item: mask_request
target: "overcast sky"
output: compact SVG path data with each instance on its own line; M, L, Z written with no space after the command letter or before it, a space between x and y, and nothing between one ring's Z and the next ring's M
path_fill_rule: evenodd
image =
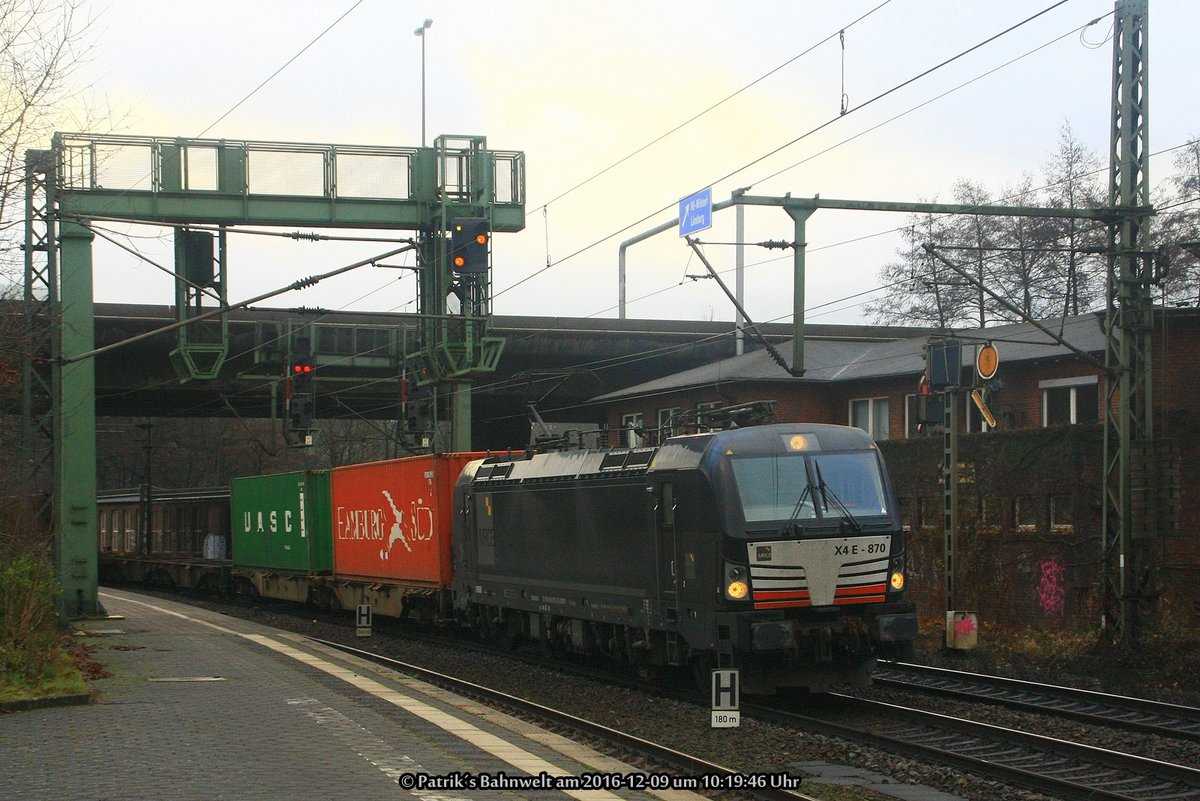
M1112 0L1071 0L961 59L872 103L873 98L1054 4L1055 0L796 0L773 2L576 2L541 0L439 3L402 0L213 0L189 4L142 0L98 0L86 4L100 31L82 75L90 100L107 105L119 133L319 143L414 146L421 145L421 41L412 31L430 17L425 54L428 140L441 133L485 135L490 149L524 151L527 165L527 229L494 238L496 313L617 317L617 247L622 240L674 218L679 198L711 185L715 203L744 185L754 194L899 201L950 200L955 180L966 177L997 189L1043 171L1065 121L1097 153L1107 158L1112 64ZM861 304L900 240L885 233L903 221L901 215L821 210L808 221L807 305L813 322L861 322ZM1171 149L1200 133L1197 43L1200 1L1150 0L1149 50L1151 150ZM673 230L629 249L629 317L733 320L733 310L713 282L686 279L704 270ZM232 236L228 296L236 301L381 251L381 246L288 243ZM413 280L393 271L365 268L268 305L415 311ZM96 244L96 300L172 303L170 279L110 246ZM752 247L747 252L746 307L757 322L791 316L791 256ZM779 209L753 208L747 212L747 240L791 239L791 220ZM169 259L155 228L136 228L138 246L154 259ZM727 210L701 238L714 242L734 241L734 212ZM719 270L734 266L734 247L713 244L705 250ZM1152 159L1152 180L1170 175L1172 154ZM594 176L735 93L733 97L611 169ZM307 50L230 113L234 106L311 42Z

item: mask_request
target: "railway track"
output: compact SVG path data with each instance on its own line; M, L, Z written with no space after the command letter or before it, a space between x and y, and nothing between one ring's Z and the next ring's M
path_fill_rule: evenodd
M919 760L936 762L1007 784L1074 801L1147 801L1170 798L1174 801L1200 801L1200 769L1083 744L883 702L832 693L828 696L836 702L837 710L827 715L815 716L757 706L742 709L753 716L806 731L847 738ZM840 722L848 714L856 721Z
M742 703L743 716L807 734L817 733L907 757L922 765L946 765L970 775L1064 799L1107 799L1111 801L1148 801L1152 799L1200 801L1200 769L1054 738L885 703L833 694L833 703L795 711ZM492 694L485 688L389 658L366 653L352 646L317 640L486 701L551 726L583 732L624 754L635 754L673 775L738 775L733 771L636 738L626 739L619 731L547 709L502 693ZM611 684L621 684L613 676L602 677L579 667L505 652L504 659L525 662ZM647 690L644 682L626 681L625 685L659 696L704 706L694 693L677 692L660 686ZM744 788L739 798L805 799L798 790ZM456 641L455 649L485 652L494 650ZM1091 722L1110 727L1122 725L1105 718ZM1154 736L1171 737L1172 733L1154 732ZM791 737L778 728L782 740ZM743 746L755 747L748 741L739 740Z
M753 717L801 731L845 738L926 762L933 762L1059 798L1083 801L1148 801L1160 799L1200 801L1200 770L1186 766L932 712L833 693L839 711L830 715L801 714L756 704L743 704L743 711ZM695 775L724 769L656 745L587 721L500 693L481 698L558 725L589 734L626 751L642 754L685 773ZM327 644L387 664L396 664L395 660L366 654L344 645ZM492 693L470 683L452 686L456 692ZM754 795L758 798L803 798L786 790L782 795ZM849 709L860 722L838 722ZM432 673L430 681L458 681ZM405 671L422 669L405 665Z
M1008 678L898 662L879 663L873 682L878 686L926 693L975 702L983 701L1040 714L1050 713L1082 722L1140 732L1160 737L1200 742L1200 708L1166 703L1151 700Z
M622 754L633 754L665 767L646 771L654 777L663 777L669 770L673 789L688 789L701 794L721 794L722 798L743 798L758 801L819 801L794 789L801 780L783 774L749 775L591 721L474 683L385 656L333 641L311 638L322 645L389 667L435 685L498 707L505 708L542 725L567 729L607 744ZM653 787L654 778L648 780Z

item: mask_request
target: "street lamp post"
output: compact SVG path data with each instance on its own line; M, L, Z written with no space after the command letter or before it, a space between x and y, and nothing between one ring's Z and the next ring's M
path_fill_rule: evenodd
M427 17L419 28L415 29L414 34L421 39L421 144L423 148L426 143L425 108L425 41L426 39L425 32L432 26L433 20Z

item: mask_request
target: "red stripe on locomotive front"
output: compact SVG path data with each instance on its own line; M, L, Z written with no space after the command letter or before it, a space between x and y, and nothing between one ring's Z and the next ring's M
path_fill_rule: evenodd
M837 588L835 596L840 597L855 596L873 594L881 594L885 592L885 583L880 583L876 584L853 587Z
M755 609L771 609L804 606L812 606L809 591L757 591L753 593ZM838 588L835 593L834 605L845 605L884 602L885 585L881 583L857 587Z

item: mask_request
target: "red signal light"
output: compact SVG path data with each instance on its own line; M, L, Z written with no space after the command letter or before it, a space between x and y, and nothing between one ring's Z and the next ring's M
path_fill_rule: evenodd
M450 227L450 263L453 270L463 273L486 273L489 268L489 258L488 247L490 240L489 220L481 217L464 217L454 219Z

